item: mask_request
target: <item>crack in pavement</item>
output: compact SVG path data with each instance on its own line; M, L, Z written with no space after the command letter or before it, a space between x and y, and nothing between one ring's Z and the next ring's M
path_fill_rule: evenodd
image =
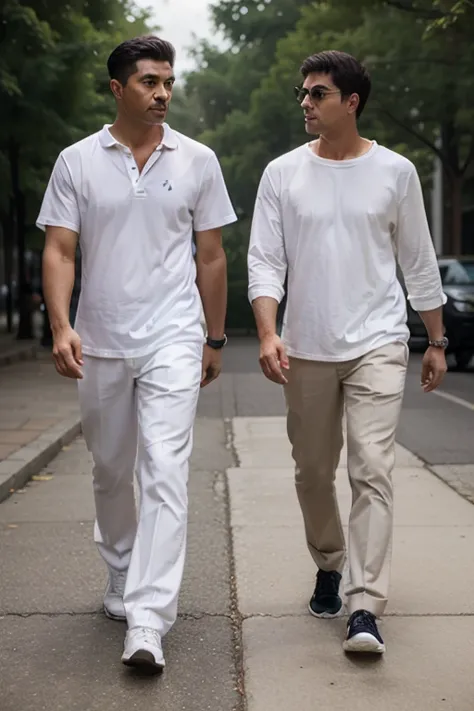
M435 618L452 618L456 617L469 618L474 617L474 613L448 613L441 613L391 613L385 614L379 619L383 622L384 619ZM279 614L259 613L255 613L247 615L243 614L242 619L243 621L262 618L275 619L291 619L308 618L308 620L315 620L307 613L285 613ZM349 618L348 613L332 619L335 620ZM332 620L323 620L326 622Z
M95 611L85 611L77 612L71 611L49 612L38 611L30 612L12 612L0 613L0 620L3 620L9 617L18 617L22 618L37 617L47 617L54 618L63 616L80 617L91 617L100 616L106 619L102 610L97 610ZM216 618L232 620L232 614L212 613L203 612L201 613L182 613L178 614L178 619L183 620L193 620L198 621L207 618Z
M225 496L226 526L228 534L228 555L230 571L230 595L231 623L233 636L234 658L236 673L236 682L235 686L240 698L240 702L236 708L232 711L245 711L247 708L247 702L245 690L245 681L243 651L243 635L242 628L243 618L239 610L237 585L236 576L236 566L234 552L234 545L233 532L231 524L231 512L229 483L227 473L223 481ZM234 443L234 435L232 427L232 421L229 419L224 419L224 425L226 437L226 447L231 452L235 466L239 466L239 461Z

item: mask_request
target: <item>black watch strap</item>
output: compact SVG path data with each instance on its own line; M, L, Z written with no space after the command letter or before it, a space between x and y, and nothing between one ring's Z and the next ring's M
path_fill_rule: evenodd
M214 349L217 350L221 349L226 345L227 341L227 337L225 334L224 337L225 338L217 340L207 337L206 339L206 343L209 347Z

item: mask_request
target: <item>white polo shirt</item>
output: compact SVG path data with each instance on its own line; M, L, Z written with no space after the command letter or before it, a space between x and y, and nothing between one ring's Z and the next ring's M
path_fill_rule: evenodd
M267 165L259 187L253 220L248 256L250 301L262 296L283 299L285 275L288 274L287 301L282 334L289 356L320 361L348 361L391 342L408 340L405 297L396 273L396 255L401 268L413 309L420 311L436 309L446 302L425 212L421 187L414 165L402 156L374 143L366 154L351 160L337 161L319 158L307 143Z
M112 358L135 357L147 354L165 343L204 338L200 323L201 303L195 281L196 271L192 248L192 232L222 227L236 220L217 157L211 149L173 130L165 123L163 139L140 174L131 151L110 135L109 126L64 150L58 157L44 197L37 224L42 230L48 225L69 228L79 234L82 259L82 286L75 327L81 338L83 351L87 355Z

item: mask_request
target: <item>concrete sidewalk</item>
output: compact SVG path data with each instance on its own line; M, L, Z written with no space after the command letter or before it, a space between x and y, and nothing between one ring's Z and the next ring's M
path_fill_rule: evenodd
M39 350L38 343L37 341L18 341L14 336L6 334L0 334L0 367L13 364L19 361L30 360L35 358Z
M293 483L293 467L283 417L262 417L233 419L235 453L241 466L228 470L232 529L239 608L242 616L245 678L248 711L313 711L317 708L327 711L366 711L371 708L387 711L471 711L474 703L474 568L472 564L474 545L474 507L425 468L422 462L397 444L397 467L394 473L396 505L391 599L380 627L388 649L384 658L375 660L346 658L341 647L347 620L316 620L308 614L307 605L313 589L315 571L305 543L302 522ZM347 523L351 496L345 466L346 452L342 453L337 483L343 521Z
M80 437L50 462L37 478L0 505L0 711L131 711L316 711L472 711L474 695L474 573L474 507L429 471L421 460L397 444L395 539L390 603L380 628L388 648L383 659L349 659L341 652L346 620L315 620L306 610L314 584L314 568L306 546L293 480L293 467L286 432L282 391L259 374L256 343L242 340L226 349L223 377L201 392L191 465L188 553L177 625L163 641L168 666L162 678L147 680L132 675L119 663L125 626L105 620L101 608L106 575L92 539L94 512L91 479L91 459ZM8 455L0 467L29 447L31 455L51 431L78 419L76 383L57 377L51 362L40 360L0 369L0 418L3 423L17 421L16 432L33 432L36 438ZM343 453L337 480L343 518L347 521L351 497ZM430 411L413 408L409 401L409 422L438 423L437 437L444 437L444 419L429 418ZM30 429L33 419L40 419L44 431ZM464 424L469 427L471 413L463 409Z
M0 506L0 711L243 711L242 685L237 670L239 629L233 592L228 522L225 471L234 462L227 444L226 426L222 420L199 417L197 422L189 488L189 519L186 569L181 593L178 622L163 642L167 665L163 677L146 678L133 673L120 662L126 628L124 624L107 620L101 610L107 574L93 542L94 507L91 478L92 459L80 437L48 465L48 476L29 483L23 493L17 492Z
M58 453L62 447L70 442L80 431L80 423L76 381L61 378L56 372L50 353L40 353L35 360L25 360L0 368L0 501L4 500L14 490L20 488Z

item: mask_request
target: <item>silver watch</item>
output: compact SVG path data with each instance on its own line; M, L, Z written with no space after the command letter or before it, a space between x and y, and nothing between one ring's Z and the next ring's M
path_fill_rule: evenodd
M442 339L438 340L430 340L429 342L429 346L432 347L445 349L449 346L449 341L447 337L443 337Z

